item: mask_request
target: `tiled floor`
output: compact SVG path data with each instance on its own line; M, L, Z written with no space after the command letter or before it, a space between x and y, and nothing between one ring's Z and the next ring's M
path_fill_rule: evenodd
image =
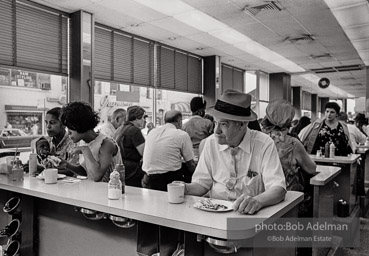
M360 247L352 249L344 248L343 251L343 256L369 256L369 218L360 218ZM368 212L366 217L368 217L369 212Z

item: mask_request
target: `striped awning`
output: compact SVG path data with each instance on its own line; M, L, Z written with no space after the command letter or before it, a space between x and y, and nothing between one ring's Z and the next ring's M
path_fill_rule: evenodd
M181 112L183 114L191 114L190 105L189 103L185 102L180 102L176 103L172 103L171 105L171 109L173 110L177 110Z

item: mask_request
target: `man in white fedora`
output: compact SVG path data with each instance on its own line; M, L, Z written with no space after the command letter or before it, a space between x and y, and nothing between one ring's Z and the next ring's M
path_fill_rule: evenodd
M248 121L257 120L257 115L250 109L251 101L250 95L233 90L225 90L224 94L217 101L214 107L207 110L210 115L214 116L216 125L213 135L207 138L197 166L192 179L192 183L186 185L185 194L201 196L207 193L212 198L234 201L233 207L235 211L242 213L254 214L262 208L271 205L278 203L284 199L286 191L285 177L282 169L277 151L273 141L269 136L258 131L251 130L247 128Z

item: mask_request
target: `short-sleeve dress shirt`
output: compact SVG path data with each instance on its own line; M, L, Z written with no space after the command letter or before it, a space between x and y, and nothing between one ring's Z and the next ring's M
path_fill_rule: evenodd
M242 141L238 147L237 153L233 156L231 153L232 149L227 145L219 145L215 135L211 135L206 141L196 169L191 181L197 183L209 190L210 197L213 198L228 200L234 200L243 194L255 196L274 186L279 186L286 189L285 179L282 167L279 158L277 150L272 139L268 136L260 132L248 129ZM234 186L229 186L229 184L234 184Z
M149 174L156 174L165 173L169 171L176 171L180 169L182 165L182 157L186 162L192 160L194 156L192 145L189 135L182 130L178 129L171 123L166 123L166 124L151 131L146 138L145 148L143 158L143 164L142 169Z

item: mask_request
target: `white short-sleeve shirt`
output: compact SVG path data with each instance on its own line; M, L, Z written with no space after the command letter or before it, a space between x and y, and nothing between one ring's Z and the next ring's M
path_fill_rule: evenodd
M219 145L216 138L213 134L206 141L196 169L191 181L197 183L209 190L210 197L213 198L228 200L234 200L243 194L255 196L274 186L279 186L286 189L285 178L276 147L272 139L268 136L260 132L248 129L242 141L239 146L239 149L235 156L232 156L231 149L228 145ZM229 188L231 183L235 184L233 188Z
M145 147L143 157L143 162L142 169L149 174L158 174L165 173L169 171L176 171L182 168L182 157L185 162L192 160L194 156L191 139L187 133L182 130L178 129L171 123L168 123L164 125L153 129L146 138Z

